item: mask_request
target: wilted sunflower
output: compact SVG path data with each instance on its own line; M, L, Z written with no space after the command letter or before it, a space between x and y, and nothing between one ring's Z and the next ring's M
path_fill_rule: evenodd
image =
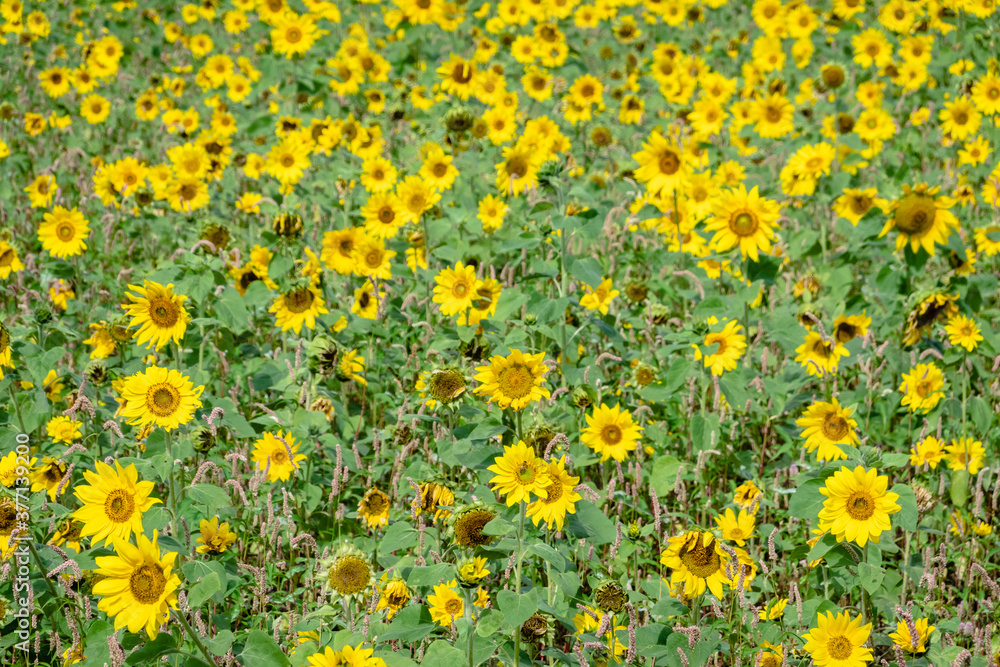
M935 197L939 191L939 187L930 188L927 184L919 184L913 188L908 185L903 186L904 195L891 203L888 210L891 215L878 236L883 236L895 229L898 233L896 240L896 251L901 250L908 244L915 254L922 246L932 257L935 253L935 243L945 245L952 229L959 226L958 219L948 210L954 203L949 197Z
M594 600L599 611L603 612L616 614L620 612L624 609L624 605L628 602L628 596L625 590L618 582L611 580L607 580L598 585L594 592Z
M115 469L100 461L95 461L95 472L84 471L84 478L90 485L75 486L74 493L83 505L71 515L83 523L82 536L92 536L93 545L103 539L106 546L116 539L127 541L133 532L142 535L142 515L161 500L149 496L155 486L152 481L138 481L138 473L134 464L124 468L115 460Z
M488 545L494 540L493 536L483 534L482 529L497 516L496 512L477 502L460 510L453 515L451 521L451 529L456 543L461 546L469 548Z
M204 387L194 387L190 379L176 370L152 366L125 379L121 393L124 404L121 415L129 420L129 424L142 426L153 423L169 431L189 422L194 417L194 411L202 405L199 399Z
M360 551L348 543L344 543L333 556L323 561L319 564L324 589L330 592L334 599L353 599L362 600L366 598L365 593L374 584L374 576L371 564L367 557Z
M899 495L887 491L888 477L878 475L877 470L857 466L854 470L844 467L827 479L820 491L827 499L818 515L820 529L834 534L838 542L846 541L855 542L863 548L868 541L878 542L881 533L891 529L889 515L901 511L897 502Z
M816 402L808 407L802 417L797 420L796 424L804 429L801 435L805 440L804 447L809 453L816 451L818 461L833 461L847 458L847 454L837 446L841 444L857 446L859 440L856 432L857 422L849 417L853 411L849 408L842 408L835 397L831 402Z
M449 508L454 506L455 502L454 493L445 485L428 481L420 485L420 504L415 510L416 515L423 513L433 513L432 522L436 523L440 519L446 519L452 515Z
M916 344L935 322L947 322L960 313L956 303L960 295L943 292L935 292L920 300L915 308L908 313L904 332L903 343L908 346Z
M403 580L397 578L388 582L380 588L380 598L376 610L387 609L386 615L387 619L392 619L402 608L408 604L411 598L410 592Z
M329 312L323 302L323 298L319 290L315 287L308 285L292 288L277 297L268 311L276 314L276 325L284 331L293 330L299 335L303 326L314 330L318 316Z
M550 397L550 391L540 385L545 381L544 375L551 369L543 363L544 353L526 354L510 347L511 354L507 357L499 355L492 357L490 365L476 367L477 374L475 378L480 384L473 390L476 395L488 395L491 403L495 401L503 409L523 410L530 402Z
M466 378L460 371L453 369L436 369L431 373L427 382L427 389L434 400L443 404L451 403L461 397L466 391Z
M150 281L144 281L144 287L129 285L129 289L139 293L136 295L129 293L125 295L133 303L122 306L131 318L128 327L140 326L137 336L137 344L145 344L158 350L172 340L179 344L184 336L190 318L183 304L187 297L179 294L174 294L172 283L166 286Z

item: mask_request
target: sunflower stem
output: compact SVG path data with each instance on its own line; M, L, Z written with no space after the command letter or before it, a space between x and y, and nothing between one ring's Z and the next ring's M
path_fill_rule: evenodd
M473 598L472 589L465 589L465 605L464 614L469 626L468 629L469 634L468 639L468 663L469 667L475 667L475 663L473 655L474 649L475 624L473 618L472 605L473 607Z
M515 581L513 590L519 597L520 595L522 568L523 542L526 510L526 504L522 501L519 506L518 544L515 562ZM519 667L520 661L520 627L515 627L513 631L515 643L514 652L514 660L513 667ZM519 430L520 432L520 421L521 413L518 412Z
M178 526L176 498L174 479L174 460L170 432L165 429L165 447L170 466L169 473L169 504L172 517L172 535L176 538L178 535Z
M11 397L11 401L14 406L16 414L22 433L25 433L25 429L21 409L16 399L15 393L13 387L14 383L12 382L8 387L9 393Z
M206 658L209 665L216 665L215 661L211 654L201 641L197 634L193 630L187 621L184 617L183 613L178 613L177 617L185 631L189 635L196 646Z

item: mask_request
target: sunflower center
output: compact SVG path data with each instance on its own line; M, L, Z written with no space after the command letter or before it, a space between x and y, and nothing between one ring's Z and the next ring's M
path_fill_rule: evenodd
M184 201L191 201L197 196L197 186L188 182L187 184L182 185L179 191L179 198Z
M431 7L431 0L417 0L417 6L421 9L425 10Z
M461 281L455 283L452 288L452 292L455 297L460 299L464 299L468 295L469 291L469 286L465 281Z
M368 292L363 292L358 299L358 303L361 310L366 310L371 302L371 294Z
M130 521L133 516L135 508L135 504L133 496L126 489L113 489L107 496L104 505L106 517L114 523L124 523Z
M298 314L307 311L311 306L315 297L313 293L308 288L302 288L293 290L286 294L284 298L284 302L285 306L290 312Z
M822 427L822 431L825 437L832 441L837 441L841 440L847 435L849 428L846 420L841 416L834 413L830 413L824 419Z
M472 78L472 69L468 64L460 63L455 66L453 70L452 77L456 83L465 84L469 82Z
M851 643L846 637L837 635L828 640L827 647L830 657L836 660L847 660L852 654L853 647Z
M858 214L865 214L871 207L872 203L868 196L860 195L855 197L851 198L850 203L853 211Z
M169 328L175 325L179 318L178 308L171 300L164 297L157 297L150 300L149 317L156 326L164 328Z
M526 485L534 483L537 476L537 472L534 467L530 466L527 462L522 462L519 467L516 473L517 478L521 483Z
M507 160L506 169L508 174L516 179L520 179L527 173L528 169L527 161L524 157L518 156L514 156Z
M290 168L294 165L295 159L291 154L286 154L281 157L280 162L282 166L286 168Z
M673 151L668 151L659 158L659 168L662 173L668 175L673 175L680 169L680 159Z
M61 241L70 241L74 236L74 227L70 224L65 222L58 225L56 229L56 234Z
M697 577L706 578L718 572L721 564L721 560L716 550L709 545L704 545L700 536L698 536L693 547L684 549L680 554L680 558L689 571Z
M919 234L933 226L936 214L936 207L933 197L923 194L912 193L903 197L899 203L895 215L895 225L902 232L906 234Z
M388 224L392 223L395 217L395 212L391 206L383 206L379 211L378 216L379 220L384 224Z
M953 122L959 125L963 125L967 123L969 118L967 113L963 111L960 111L955 113L952 117Z
M758 230L758 222L756 216L751 212L743 211L731 217L729 226L731 231L738 236L751 236Z
M432 171L435 177L441 178L445 176L448 170L448 165L442 162L437 162L433 167Z
M498 383L500 391L505 395L514 398L523 398L529 394L533 383L533 375L525 365L515 364L501 371L498 377Z
M851 340L857 336L857 328L851 324L843 323L837 327L835 335L839 343L840 342L845 343Z
M477 546L489 544L492 540L491 536L482 535L482 530L494 517L492 513L482 510L473 510L462 515L456 520L455 529L456 541L463 546Z
M386 509L387 505L385 498L382 493L371 493L367 500L367 505L369 513L376 514L381 514Z
M160 567L154 564L146 564L132 572L129 581L129 588L137 603L149 605L158 602L166 587L166 580Z
M987 93L987 97L994 100L1000 99L1000 88L991 88Z
M853 492L846 502L845 508L848 515L853 519L860 521L868 520L874 513L876 508L875 500L869 492L865 490Z
M0 534L9 535L15 526L16 512L14 504L10 502L6 502L0 505Z
M382 261L382 253L376 250L374 250L366 254L365 261L368 266L373 268L377 268L381 265Z
M445 611L452 616L457 616L463 612L463 604L460 598L454 598L447 601L444 606Z
M555 482L546 487L546 498L542 499L545 504L552 504L558 501L563 495L563 489L562 484L558 479Z
M615 445L621 442L623 437L623 433L620 427L614 424L610 424L603 427L601 431L601 438L604 443L610 445Z
M286 31L286 40L291 43L296 43L302 40L302 32L297 28L291 28Z
M745 535L742 529L738 527L730 528L730 533L731 539L736 540L744 539Z
M339 594L346 596L362 592L366 589L371 575L369 567L365 561L356 556L343 556L335 562L328 572L329 585Z
M171 415L178 409L180 402L180 395L178 389L167 383L160 383L150 388L147 392L146 403L149 410L158 417L166 417Z
M773 106L769 106L767 110L765 115L767 120L772 123L776 123L780 121L782 116L781 110Z

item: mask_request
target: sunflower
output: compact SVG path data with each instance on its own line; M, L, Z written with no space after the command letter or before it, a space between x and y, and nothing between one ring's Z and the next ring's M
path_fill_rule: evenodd
M495 165L496 173L496 188L501 192L506 193L510 196L516 196L537 185L537 178L538 170L541 165L542 158L539 152L520 142L513 146L507 146L502 149L503 161Z
M394 251L387 250L383 241L371 238L366 235L359 240L354 249L354 265L353 270L356 275L366 277L370 276L382 280L388 280L392 278L390 260L398 254Z
M877 197L877 192L876 188L858 189L847 188L834 202L833 209L839 216L850 221L855 227L865 215L881 202Z
M753 481L747 481L736 488L733 500L741 509L748 509L754 505L756 500L763 494Z
M262 471L267 470L268 481L273 482L280 480L287 481L292 472L300 468L299 462L308 458L303 454L298 454L299 445L291 434L282 431L275 433L266 433L259 439L254 442L254 450L252 456L258 470Z
M960 295L943 292L934 292L925 297L920 299L916 307L908 313L903 338L904 345L910 346L916 344L935 322L947 322L959 315L959 310L956 303Z
M482 533L483 528L497 516L496 512L478 502L457 511L451 518L451 533L456 543L461 547L472 548L479 546L487 546L493 542L494 537Z
M375 487L371 487L366 492L359 504L357 512L359 517L371 528L388 525L388 513L390 506L390 497Z
M44 213L44 222L39 226L38 235L44 249L55 257L65 258L81 254L87 246L85 241L90 232L89 224L81 212L76 208L69 210L61 206L56 206L51 213Z
M981 115L970 99L966 97L959 97L952 102L944 101L944 108L939 113L942 131L949 135L952 140L960 140L973 135L980 129Z
M324 234L320 258L328 268L333 270L342 275L354 273L355 263L354 249L367 237L361 229L353 227L342 230L329 231Z
M446 584L434 586L434 594L428 596L427 600L430 606L431 619L443 627L450 627L455 620L462 617L464 613L464 603L462 598L453 588L458 584L455 579Z
M949 320L945 326L945 330L949 337L949 341L952 345L961 346L968 352L972 352L976 349L978 342L984 340L980 330L974 320L963 315L956 315Z
M681 146L673 143L656 130L650 136L648 142L643 143L642 150L632 156L641 165L635 172L635 180L645 184L648 192L653 195L668 196L676 189L682 188L686 184L689 171L690 156L686 154Z
M159 426L169 431L189 422L193 418L195 409L201 407L202 403L199 398L205 388L202 386L194 387L189 378L176 370L152 366L125 379L121 393L124 404L121 414L132 425L144 426L148 424Z
M504 496L508 507L520 502L531 502L530 493L544 499L547 495L547 489L552 482L546 462L535 454L534 450L519 439L518 444L505 447L504 454L494 459L495 463L487 469L496 475L489 481L493 488Z
M314 330L318 316L329 312L325 306L319 288L309 285L292 288L277 297L268 311L276 314L276 326L280 327L282 331L294 330L297 334L301 333L303 325Z
M718 347L715 351L703 353L701 349L695 346L695 360L704 359L704 366L709 369L713 375L721 376L723 372L736 369L738 359L743 355L747 345L745 336L740 333L742 326L734 320L729 320L721 332L711 332L706 335L704 342L704 348L710 348L717 343Z
M804 429L801 435L805 439L804 448L809 452L817 451L817 461L834 461L847 458L847 454L837 446L841 444L857 446L859 442L856 431L857 423L851 416L852 408L842 408L835 397L831 403L823 402L815 402L807 409L802 417L797 420L796 424Z
M832 612L820 613L817 618L817 626L802 636L806 643L804 647L818 667L863 667L873 660L872 650L863 646L871 633L872 623L864 625L862 616L851 619L848 611L836 615Z
M499 231L502 226L504 217L507 211L507 207L503 201L493 195L488 195L478 203L478 218L482 223L484 232L489 233Z
M73 493L81 502L83 506L71 515L84 524L80 536L92 536L92 544L105 539L105 546L116 540L127 541L133 532L142 535L142 515L161 500L149 496L155 485L150 481L138 481L138 473L134 464L124 468L115 460L115 469L100 461L95 461L96 472L84 471L84 477L90 486L76 486Z
M670 581L674 586L680 587L680 592L686 597L692 598L701 594L707 589L717 598L721 599L723 594L723 584L732 585L732 580L726 573L732 559L721 547L712 533L695 530L669 538L668 546L661 554L660 563L672 569Z
M908 407L910 412L921 411L926 414L936 406L944 396L943 388L944 384L944 377L942 372L933 362L928 364L919 364L903 375L903 381L898 390L905 394L901 400L901 405Z
M495 401L501 409L523 410L530 402L550 397L550 391L541 385L545 380L544 376L551 369L543 363L544 353L526 354L509 347L511 354L506 357L495 355L488 365L476 367L477 374L474 378L480 383L472 392L478 395L488 395L490 404Z
M31 472L31 492L39 491L44 489L47 493L51 501L55 503L57 495L61 492L59 488L68 470L67 466L59 461L51 457L43 457L41 465ZM63 491L67 488L64 486Z
M390 581L380 588L380 598L376 610L387 609L386 615L387 619L392 619L402 608L408 604L411 598L410 592L403 580L398 578Z
M187 297L173 292L173 284L164 285L150 281L144 281L144 287L129 285L129 289L138 293L125 295L133 303L122 306L131 318L129 327L140 326L137 336L137 344L146 344L148 348L160 349L171 340L179 344L184 336L190 318L183 304Z
M18 521L18 514L22 511L20 507L12 498L0 497L0 562L11 559L19 544L19 539L10 539L15 529L23 528L23 523Z
M447 519L452 514L449 508L455 505L455 495L447 486L433 482L424 482L420 487L421 502L415 509L416 516L422 513L433 513L432 522L436 524L439 519Z
M81 542L82 538L81 533L84 524L73 519L67 519L61 523L47 543L59 547L64 545L74 550L78 553L82 552ZM3 547L3 540L0 536L0 547Z
M855 338L864 338L868 332L868 328L871 324L872 320L864 314L858 315L846 316L842 315L834 321L833 339L840 345L844 345Z
M966 470L973 475L977 474L984 461L985 451L982 442L970 437L963 437L957 440L952 439L952 445L945 448L947 452L946 459L951 470Z
M30 184L23 190L29 195L31 208L43 208L48 207L58 187L54 176L50 175L40 175Z
M51 98L57 98L68 92L72 83L72 75L71 71L64 67L54 67L41 71L38 76L42 90L48 94Z
M102 597L98 605L99 609L114 617L116 630L126 627L130 632L137 633L144 627L150 639L155 639L159 627L169 619L169 608L177 609L177 590L181 584L180 579L172 570L178 554L174 551L162 555L157 542L158 533L154 530L152 540L138 532L135 547L123 539L116 539L114 545L116 556L96 557L98 568L96 573L103 578L94 585L93 592Z
M217 515L210 520L204 519L200 520L200 534L197 540L198 545L196 549L198 553L217 555L225 552L237 539L237 534L230 532L229 523L220 523Z
M82 437L81 432L82 422L73 420L66 416L60 415L53 418L46 423L46 431L48 436L55 442L69 444Z
M398 196L391 192L376 192L370 196L366 204L361 208L365 221L364 228L366 233L377 239L385 239L395 237L401 227L407 220L407 215Z
M467 100L474 91L477 83L477 67L475 62L466 60L456 54L451 54L447 62L443 63L436 71L442 80L441 87L445 93L452 94L463 100Z
M316 42L320 36L320 32L309 14L298 15L288 10L275 24L271 32L271 42L275 53L285 55L286 59L305 54Z
M935 243L945 245L953 227L958 229L959 223L957 219L949 210L953 203L951 199L943 196L934 198L940 188L930 188L925 184L920 184L913 188L908 185L903 185L904 195L890 204L889 211L892 215L885 224L879 235L884 236L894 229L898 232L896 239L896 251L902 250L908 243L915 254L921 246L933 257Z
M933 436L927 436L918 442L915 449L910 449L910 455L909 464L917 467L928 465L931 469L935 469L938 464L945 456L944 445L940 440Z
M370 560L359 550L348 543L344 543L333 556L319 563L324 589L332 594L333 599L360 600L367 600L366 592L374 583L374 576Z
M453 268L444 268L435 278L434 296L432 301L439 304L442 314L449 316L457 314L463 314L472 306L475 295L476 275L475 268L471 265L464 265L460 260Z
M564 454L560 460L548 462L548 473L551 481L545 489L546 493L545 497L536 500L528 506L526 513L537 527L540 521L545 521L547 528L562 531L567 513L575 513L575 502L582 498L574 489L581 478L568 475L565 466L566 458Z
M853 471L844 467L827 479L819 492L827 498L818 515L820 529L834 534L838 542L847 541L854 542L863 548L868 541L877 542L882 532L891 529L889 515L900 511L900 507L895 501L899 498L898 494L887 492L888 476L879 476L877 470L857 466Z
M386 296L384 291L379 290L376 296L375 289L371 281L368 281L354 291L354 301L352 305L351 312L364 319L374 320L377 315L379 304Z
M629 452L635 450L643 428L634 422L629 410L621 410L618 404L613 409L602 403L600 407L595 409L593 415L586 415L587 427L582 431L581 440L605 461L612 457L619 463L627 458Z
M591 310L597 310L603 315L607 315L611 301L621 292L612 289L612 278L605 278L596 289L586 285L586 294L580 300L580 305Z
M85 97L81 103L80 114L90 124L98 124L103 122L109 116L111 109L111 104L107 99L98 94L92 94Z
M821 377L827 373L837 373L840 357L846 357L850 355L845 347L832 340L826 340L817 332L811 331L806 333L805 342L796 349L797 356L794 360L801 364L808 374Z
M972 100L979 112L983 114L993 115L1000 112L1000 76L993 73L986 73L976 81L971 90L972 96Z
M711 241L721 253L738 245L743 258L751 257L755 262L759 260L758 251L771 252L771 242L775 237L774 225L780 216L780 207L776 202L760 197L756 185L749 193L741 183L739 190L726 190L719 197L713 206L713 217L706 222L706 230L716 232Z
M365 372L365 359L358 351L353 349L344 351L337 366L337 376L343 380L351 380L366 386L367 382L363 375L360 374Z
M912 653L923 653L927 651L929 642L930 634L935 630L935 626L930 626L928 618L921 618L917 619L913 619L913 625L917 634L916 638L912 638L910 633L909 626L905 621L898 621L895 633L890 633L889 636L898 647L907 652Z
M777 139L785 136L794 130L794 107L782 93L776 92L767 97L760 97L754 104L751 110L751 117L755 123L754 129L760 137Z
M19 259L16 249L0 237L0 279L7 280L12 273L23 271L25 266Z
M309 144L305 142L296 134L289 134L270 150L267 156L264 170L279 181L284 186L294 185L301 179L305 172L311 165Z
M718 528L722 531L723 539L733 541L740 546L744 546L746 540L752 537L755 530L755 520L754 516L741 509L737 516L731 508L727 508L723 514L715 517Z

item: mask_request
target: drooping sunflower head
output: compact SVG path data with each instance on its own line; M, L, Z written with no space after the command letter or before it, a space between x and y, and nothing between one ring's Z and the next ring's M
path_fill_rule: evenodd
M549 625L545 615L536 612L526 621L522 625L520 629L521 639L526 642L538 642L542 641L548 631Z
M611 580L607 580L599 585L594 591L594 599L598 609L603 612L618 613L622 611L626 602L628 601L628 596L624 589L618 582Z
M486 546L492 543L494 537L482 533L483 528L497 516L495 512L479 502L461 509L452 516L451 527L454 539L458 545L469 548L480 546Z
M323 588L331 593L334 599L363 599L366 592L374 583L374 576L371 563L362 552L349 543L345 543L338 550L334 556L320 562L320 571L323 582Z
M288 238L293 238L302 234L303 226L301 216L295 213L280 213L273 218L272 223L272 228L274 232L280 236Z

